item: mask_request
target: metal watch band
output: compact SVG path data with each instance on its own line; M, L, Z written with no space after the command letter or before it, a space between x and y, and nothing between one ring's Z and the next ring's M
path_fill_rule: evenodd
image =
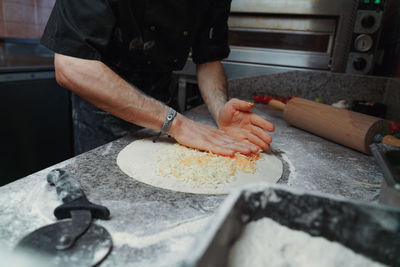
M162 134L167 134L177 113L173 108L169 108L168 113L165 119L162 127L159 134L154 138L153 142L155 142L161 135Z
M164 123L161 129L161 133L166 134L170 128L175 117L177 113L174 109L170 108L169 107L168 114L165 119Z

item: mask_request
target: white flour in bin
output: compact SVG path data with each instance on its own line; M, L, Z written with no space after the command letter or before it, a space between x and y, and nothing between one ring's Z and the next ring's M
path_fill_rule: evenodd
M228 264L229 267L239 267L248 266L257 267L261 266L276 267L300 267L304 266L311 267L340 267L344 266L361 267L372 266L370 267L385 266L383 264L373 261L362 255L357 254L350 249L336 242L332 242L320 237L314 237L302 231L294 230L280 224L269 218L263 218L246 225L244 230L238 240L234 245L229 253Z

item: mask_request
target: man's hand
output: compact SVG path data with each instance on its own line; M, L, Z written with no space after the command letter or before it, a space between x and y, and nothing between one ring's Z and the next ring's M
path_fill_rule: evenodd
M168 133L176 139L178 143L189 147L198 149L203 151L207 151L226 156L233 156L237 152L244 154L249 154L258 152L259 148L255 145L238 141L232 138L219 129L193 121L179 114L178 114L173 123Z
M219 61L203 63L197 66L197 72L199 87L203 98L211 114L218 124L219 129L237 141L246 142L258 148L259 150L268 149L272 139L266 131L273 131L274 127L271 123L250 111L254 106L254 104L243 101L237 99L233 99L227 102L227 96L226 91L227 85L227 81L223 66Z
M217 120L217 122L219 129L238 141L246 141L254 144L263 150L268 149L272 139L269 134L264 131L273 132L274 128L273 124L265 120L261 117L249 111L254 107L254 104L237 99L232 99L226 103L219 113Z

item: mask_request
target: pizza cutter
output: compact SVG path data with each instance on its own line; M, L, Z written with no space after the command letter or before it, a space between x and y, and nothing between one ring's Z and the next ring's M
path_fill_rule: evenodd
M63 200L63 204L54 210L54 214L57 219L64 219L56 223L42 227L24 237L17 245L16 249L30 250L36 253L40 253L47 257L51 261L50 265L75 266L92 266L97 265L103 261L108 255L112 248L112 239L107 230L103 227L92 223L92 218L105 219L109 219L110 213L106 207L89 202L81 189L79 184L74 178L72 174L62 169L54 169L47 176L47 180L50 185L55 185L58 196Z

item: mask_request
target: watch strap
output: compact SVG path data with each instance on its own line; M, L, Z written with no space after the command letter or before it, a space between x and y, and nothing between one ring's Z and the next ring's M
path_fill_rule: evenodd
M163 125L161 129L161 133L164 134L166 134L169 130L175 117L176 117L177 112L172 108L169 108L168 113L164 121Z
M167 134L170 128L175 117L176 117L177 113L173 108L169 108L168 113L165 119L162 127L159 133L153 140L154 143L161 135L162 134Z

